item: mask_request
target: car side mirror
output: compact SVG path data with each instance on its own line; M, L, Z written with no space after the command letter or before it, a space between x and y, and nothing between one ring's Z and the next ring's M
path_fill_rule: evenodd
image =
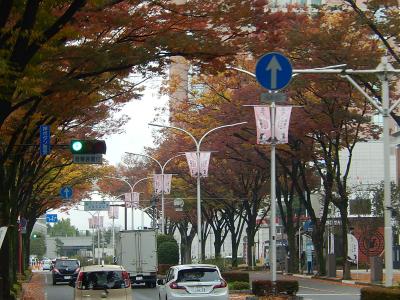
M165 279L157 279L157 285L164 285L165 283Z
M69 286L75 288L76 280L74 279L72 280L70 280L68 284Z

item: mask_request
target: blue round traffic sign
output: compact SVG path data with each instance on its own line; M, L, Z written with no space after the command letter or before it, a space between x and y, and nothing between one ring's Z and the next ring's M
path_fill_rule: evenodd
M292 65L287 57L277 52L272 52L264 55L258 60L256 67L256 77L261 86L269 90L279 90L287 86L290 81L292 77Z
M72 187L68 186L64 186L66 187L62 187L60 191L60 196L64 199L70 199L72 197L73 193Z

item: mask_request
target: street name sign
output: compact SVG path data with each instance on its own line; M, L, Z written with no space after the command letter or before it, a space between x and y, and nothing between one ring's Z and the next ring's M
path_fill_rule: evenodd
M87 211L108 211L110 204L108 201L85 201L84 204L84 210Z
M66 187L62 187L60 191L60 195L63 199L68 200L71 198L72 198L73 192L72 187L68 186L64 186Z
M269 90L273 91L282 89L288 85L292 77L293 70L290 62L288 58L281 54L277 52L272 52L264 55L259 59L256 65L256 78L260 85Z
M40 125L40 154L41 156L45 156L49 154L51 150L50 137L50 126L46 125Z
M58 221L57 214L46 214L46 222L49 223L57 223Z
M102 164L103 162L102 158L102 154L73 154L73 162L79 164Z
M286 95L282 93L262 93L261 96L260 100L262 103L277 102L281 103L286 101Z

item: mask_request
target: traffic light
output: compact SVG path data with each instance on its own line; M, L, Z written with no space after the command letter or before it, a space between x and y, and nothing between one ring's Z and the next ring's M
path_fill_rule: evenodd
M105 154L106 152L106 145L105 141L101 140L71 140L70 147L71 153L74 154Z

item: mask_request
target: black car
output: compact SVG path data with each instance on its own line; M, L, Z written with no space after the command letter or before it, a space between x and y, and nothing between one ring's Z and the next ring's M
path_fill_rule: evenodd
M59 282L69 282L73 279L76 279L78 275L80 269L80 265L79 260L73 259L56 259L52 272L53 285L56 285L58 281Z

